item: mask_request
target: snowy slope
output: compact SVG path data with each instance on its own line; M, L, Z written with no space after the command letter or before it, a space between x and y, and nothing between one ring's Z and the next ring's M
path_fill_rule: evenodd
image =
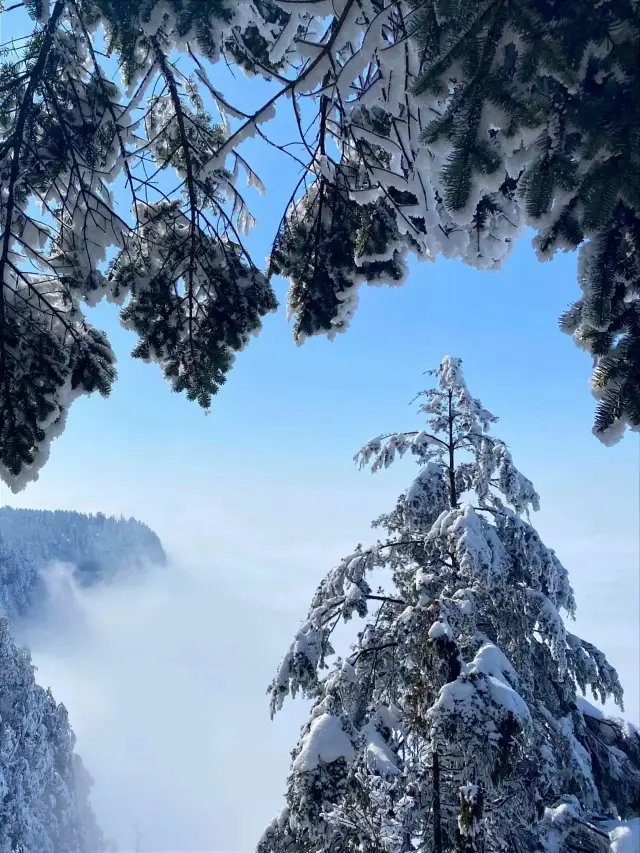
M25 614L35 602L39 593L41 569L54 562L73 564L78 582L84 586L92 586L121 571L138 569L146 565L165 565L166 556L159 538L149 527L134 519L108 517L102 514L88 515L75 512L21 509L4 507L0 509L0 610L4 610L9 617Z

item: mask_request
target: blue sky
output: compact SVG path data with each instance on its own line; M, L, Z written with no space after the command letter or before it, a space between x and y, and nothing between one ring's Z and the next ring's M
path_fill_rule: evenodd
M578 599L578 631L601 646L618 668L628 693L628 716L638 721L638 560L638 435L631 433L617 447L605 448L590 433L595 402L589 393L590 358L557 330L558 315L578 296L575 255L565 255L541 266L525 237L500 273L478 272L453 261L412 265L409 282L400 288L361 288L361 303L350 330L332 342L318 338L296 348L285 315L286 283L275 282L282 306L237 361L209 416L167 388L158 368L128 358L136 338L119 327L116 308L102 305L89 313L94 323L108 331L118 357L119 378L110 399L83 399L74 405L64 435L53 443L50 459L37 482L15 497L2 485L0 503L134 515L154 527L180 565L198 566L199 597L191 593L172 611L173 628L193 639L193 649L234 641L230 654L215 661L214 699L206 716L213 726L228 685L252 707L248 752L267 767L258 774L264 799L237 833L216 835L216 847L243 851L278 804L284 782L288 750L296 739L297 716L275 730L268 728L263 689L322 574L359 542L372 539L368 521L389 508L411 474L408 462L376 476L355 470L351 457L365 440L382 432L412 427L418 422L409 402L426 381L422 374L448 353L462 358L470 391L501 418L494 431L510 445L517 465L536 483L543 506L534 523L569 569ZM248 242L258 258L265 256L295 179L295 168L281 155L252 140L243 149L268 188L264 198L251 189L247 195L259 224ZM95 763L107 760L99 748L91 702L82 698L76 675L41 651L41 670L68 705ZM232 91L248 104L262 96L263 83L238 80ZM214 747L208 758L230 774L234 757ZM127 622L132 637L158 629L155 615L142 626ZM113 791L102 793L114 813L123 806ZM110 768L115 787L125 788L121 768ZM199 662L194 679L207 679L206 663ZM285 115L275 125L278 135L288 130ZM180 689L188 707L189 686L180 681ZM236 682L239 659L244 677Z

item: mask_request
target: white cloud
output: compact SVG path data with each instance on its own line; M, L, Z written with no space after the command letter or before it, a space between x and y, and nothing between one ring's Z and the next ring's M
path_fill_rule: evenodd
M294 744L303 707L288 709L280 720L270 723L265 689L299 615L278 604L278 597L249 601L247 596L233 594L219 579L224 566L172 565L141 580L129 580L104 589L77 590L60 571L51 582L57 598L57 611L37 627L20 626L19 638L31 646L40 684L51 685L57 698L67 705L78 740L78 749L97 782L93 799L103 829L124 849L132 849L137 824L144 850L249 850L282 801L289 751Z

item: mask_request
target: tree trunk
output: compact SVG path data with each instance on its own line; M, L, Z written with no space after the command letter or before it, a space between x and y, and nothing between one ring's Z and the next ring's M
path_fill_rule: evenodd
M433 754L432 769L432 788L433 794L432 801L433 821L434 843L434 853L442 853L443 846L442 841L441 810L440 787L440 773L438 752L434 750Z

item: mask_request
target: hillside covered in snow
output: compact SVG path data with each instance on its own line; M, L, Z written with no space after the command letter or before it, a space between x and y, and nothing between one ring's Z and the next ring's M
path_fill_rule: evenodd
M0 850L28 853L104 853L105 844L90 804L90 793L93 782L75 750L76 738L71 728L65 706L57 702L51 692L36 683L34 670L28 649L16 647L11 637L7 620L0 617Z
M149 527L135 519L109 517L102 514L89 515L71 511L18 509L6 506L0 509L0 609L10 618L25 615L37 600L42 587L41 571L51 564L58 562L73 565L77 582L83 586L91 586L103 582L124 571L136 571L148 565L165 565L166 556L159 538Z

